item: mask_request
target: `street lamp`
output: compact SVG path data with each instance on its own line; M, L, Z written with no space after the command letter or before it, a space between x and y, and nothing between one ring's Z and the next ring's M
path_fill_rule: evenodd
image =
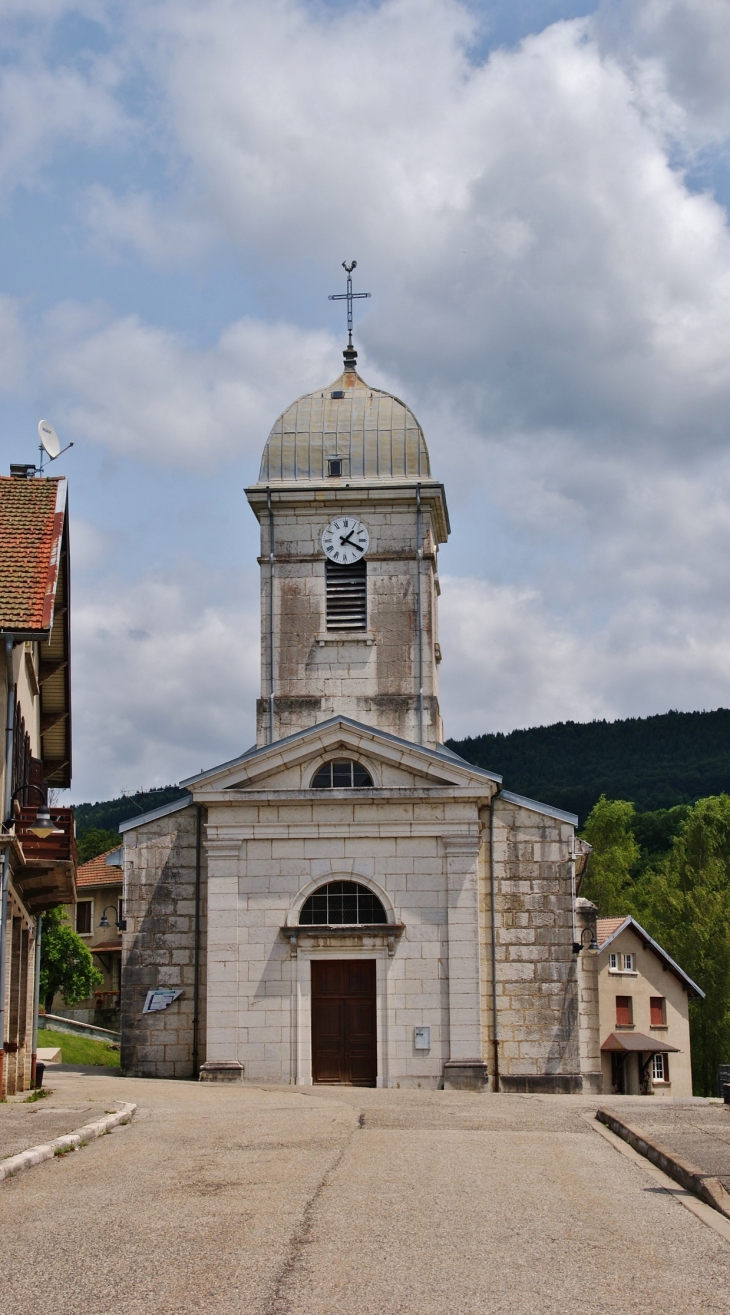
M596 936L596 927L594 922L582 929L579 940L573 944L573 953L577 955L583 950L587 948L595 952L599 948ZM590 938L586 945L586 936Z
M56 827L50 815L46 794L42 788L32 783L28 783L19 787L13 792L12 801L17 803L17 795L24 791L31 789L37 791L40 797L41 803L37 811L34 823L27 828L32 833L40 839L46 839L53 835L64 835L63 831Z
M127 927L126 919L118 917L116 906L110 905L104 908L98 927L103 928L108 928L110 923L107 917L107 909L112 909L114 916L114 922L116 927L121 931L125 931Z

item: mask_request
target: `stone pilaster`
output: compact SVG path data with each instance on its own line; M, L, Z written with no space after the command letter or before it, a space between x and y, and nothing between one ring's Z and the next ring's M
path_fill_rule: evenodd
M481 843L479 833L444 838L447 874L449 980L449 1018L450 1056L444 1067L444 1089L486 1090L487 1066L482 1056L478 862Z
M583 947L577 961L577 968L580 1066L585 1094L602 1094L603 1084L600 1045L598 973L597 951L589 948L589 931L595 932L596 907L587 900L579 898L576 902L576 922L578 938Z
M238 1081L242 1076L242 1067L238 1062L240 992L239 899L239 859L241 851L241 841L234 828L209 826L207 837L208 871L208 951L207 974L207 1049L205 1070L201 1072L201 1080Z

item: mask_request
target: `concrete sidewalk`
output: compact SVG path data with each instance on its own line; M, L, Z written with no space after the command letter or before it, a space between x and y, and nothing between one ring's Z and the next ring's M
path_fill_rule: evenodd
M28 1172L1 1187L4 1315L25 1315L39 1304L53 1315L192 1315L212 1308L220 1315L470 1315L584 1315L584 1311L685 1315L689 1312L726 1312L730 1277L730 1247L595 1131L582 1116L600 1102L566 1097L475 1096L442 1092L230 1087L62 1074L56 1080L68 1103L137 1102L134 1122L82 1150Z
M5 1103L0 1104L0 1159L5 1159L40 1143L49 1141L72 1132L81 1125L101 1118L112 1106L103 1098L84 1099L77 1094L70 1100L67 1086L55 1081L47 1084L48 1095L36 1101L28 1102L28 1092L7 1098Z
M706 1174L710 1174L719 1179L726 1191L730 1193L730 1107L722 1105L709 1105L700 1100L681 1102L655 1101L645 1098L642 1104L632 1102L630 1117L632 1123L643 1130L654 1140L662 1143L681 1158L693 1163ZM621 1113L623 1109L614 1097L602 1102Z

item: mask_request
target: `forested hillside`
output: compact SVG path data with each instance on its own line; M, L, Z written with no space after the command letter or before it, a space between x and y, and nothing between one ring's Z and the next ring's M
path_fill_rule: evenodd
M94 803L82 803L74 807L78 835L91 827L107 830L116 830L120 822L154 809L183 796L187 792L176 784L147 791L139 791L132 795L124 795L115 799Z
M631 801L639 812L670 808L679 804L692 804L700 798L730 791L730 709L707 712L671 712L653 717L585 723L568 722L506 733L487 734L446 742L455 752L474 763L503 775L505 788L577 813L583 822L601 795Z

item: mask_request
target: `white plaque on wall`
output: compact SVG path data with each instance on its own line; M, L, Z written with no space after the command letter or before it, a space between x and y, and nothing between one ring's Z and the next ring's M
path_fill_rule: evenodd
M430 1026L424 1026L422 1027L415 1027L414 1032L414 1048L420 1050L429 1050L431 1046L430 1030Z

